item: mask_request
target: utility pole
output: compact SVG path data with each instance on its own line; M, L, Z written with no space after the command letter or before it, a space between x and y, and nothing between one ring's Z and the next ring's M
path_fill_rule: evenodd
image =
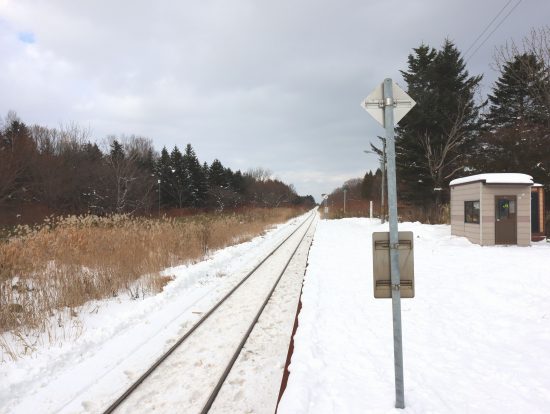
M386 170L386 139L380 136L376 136L381 140L383 144L382 154L380 160L380 169L382 174L381 185L381 192L380 211L381 223L384 224L385 220L385 184L386 178L385 180ZM371 147L376 151L365 150L362 152L369 154L374 154L381 155L377 152L379 151L371 142Z
M322 195L324 202L324 218L326 219L328 215L328 194L324 193Z
M161 181L162 180L158 179L158 216L160 219L160 215L161 197L161 186L160 188Z

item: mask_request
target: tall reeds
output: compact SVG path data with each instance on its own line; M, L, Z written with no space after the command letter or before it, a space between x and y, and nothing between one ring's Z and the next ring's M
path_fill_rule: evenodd
M91 300L127 294L133 299L160 291L171 278L159 275L159 271L167 267L201 260L211 251L248 240L260 234L275 223L281 223L299 214L300 210L288 208L272 209L253 209L238 213L208 214L174 218L138 218L125 215L115 215L104 217L89 215L47 219L43 224L34 227L20 226L13 229L0 245L0 334L9 332L15 336L23 330L45 331L46 321L63 312L70 316L75 316L75 309ZM0 340L0 347L6 347L8 342Z

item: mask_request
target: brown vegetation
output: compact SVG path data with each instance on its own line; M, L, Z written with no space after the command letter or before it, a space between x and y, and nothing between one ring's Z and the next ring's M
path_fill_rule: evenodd
M411 221L417 221L428 224L450 224L450 213L448 204L441 205L437 211L434 207L428 207L409 205L400 203L398 206L398 216L400 222ZM348 217L370 217L370 206L368 200L351 200L346 203L346 209L345 214L343 208L343 202L331 202L329 197L329 213L325 216L323 207L320 208L321 214L325 217L329 219L338 219ZM373 200L373 218L380 218L380 205L379 200Z
M89 215L47 219L41 226L17 226L0 245L0 332L21 332L31 329L45 331L49 318L62 313L74 316L77 308L90 300L111 297L126 293L134 299L160 291L171 278L159 275L159 271L167 267L200 260L211 251L248 240L261 233L274 224L283 222L304 211L299 209L280 208L276 209L247 209L237 213L209 214L160 219L138 218L127 215L114 215L103 217ZM0 341L0 347L6 345L6 341Z
M379 169L376 174L367 173L363 179L352 179L347 181L343 186L336 189L327 198L328 214L324 215L324 204L320 207L320 211L323 216L329 219L338 219L348 217L370 217L370 202L372 199L373 205L373 218L380 218L382 214L381 207L380 178ZM423 223L435 224L450 223L450 213L448 204L442 204L438 206L432 205L427 206L419 205L409 202L400 201L398 204L398 215L400 221L419 221ZM384 207L387 219L387 194L386 194ZM344 212L344 189L346 189L346 206Z

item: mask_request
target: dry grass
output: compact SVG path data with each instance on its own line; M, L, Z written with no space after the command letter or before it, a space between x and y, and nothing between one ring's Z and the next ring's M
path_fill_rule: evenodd
M399 221L417 221L428 224L450 224L450 208L448 204L442 204L439 208L431 207L425 207L401 203L398 206ZM346 204L346 212L344 213L342 200L329 201L329 212L326 216L327 219L338 219L346 217L370 217L370 208L368 200L349 200ZM374 200L373 205L373 217L380 218L380 204L379 200ZM324 207L320 206L320 211L324 212ZM386 207L386 215L387 213L387 205Z
M74 216L57 219L49 218L41 225L33 228L26 226L16 227L0 246L0 332L28 338L20 332L47 331L47 321L64 312L69 319L75 316L75 310L90 300L106 298L128 293L133 299L160 291L172 278L159 275L159 271L167 267L200 260L211 251L248 240L262 233L273 224L283 222L303 211L287 208L273 209L253 209L237 213L199 215L187 217L154 219L115 215L107 217L89 216ZM0 338L0 348L9 354L6 338Z
M425 224L450 224L450 204L443 204L438 207L434 206L427 207L406 205L399 209L400 221L418 221Z
M339 219L347 217L370 217L370 204L368 200L360 200L348 199L346 203L346 210L344 214L343 201L341 198L335 199L329 199L328 208L328 214L324 215L324 204L319 209L319 210L324 218L331 219ZM380 210L378 201L373 202L373 217L379 217L379 212Z

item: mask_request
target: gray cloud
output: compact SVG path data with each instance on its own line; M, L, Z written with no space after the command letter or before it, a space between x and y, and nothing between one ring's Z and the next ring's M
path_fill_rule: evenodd
M212 161L216 156L235 170L259 166L272 170L278 176L294 184L299 192L316 196L377 166L376 158L362 153L382 130L359 106L360 101L387 76L400 81L399 69L405 69L407 55L422 42L437 47L449 36L463 52L505 3L499 0L450 2L432 1L280 1L274 2L244 1L177 1L154 4L143 1L54 1L0 0L0 52L2 56L0 114L14 108L26 122L55 126L72 120L91 128L98 141L108 134L137 134L151 137L158 149L191 142L202 160ZM533 27L541 27L550 13L549 2L524 1L468 63L471 74L485 73L485 91L496 77L490 68L494 48L511 38L520 39ZM20 34L24 33L35 42L21 41Z

